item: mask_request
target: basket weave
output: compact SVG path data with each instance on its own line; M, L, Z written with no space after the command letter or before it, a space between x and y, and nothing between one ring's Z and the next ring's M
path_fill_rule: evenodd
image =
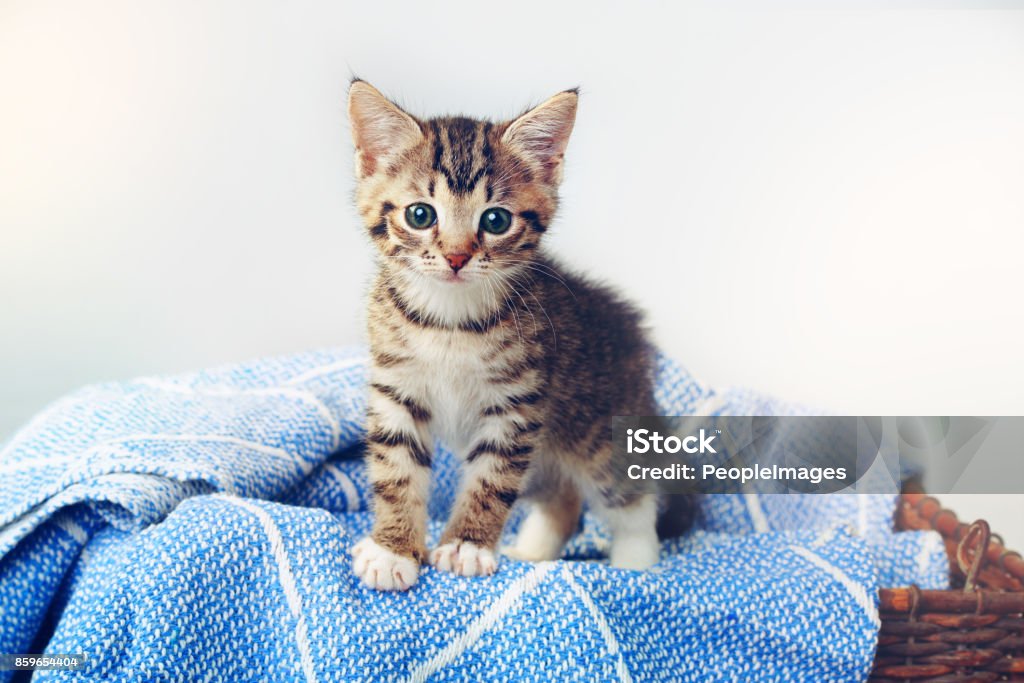
M999 537L991 534L987 523L981 520L969 525L960 522L954 513L941 507L937 500L919 493L903 493L896 514L896 528L900 530L936 530L942 535L950 561L953 588L949 590L921 590L915 587L880 589L881 632L870 681L910 683L985 682L1003 680L1024 681L1024 561L1019 553L1007 551Z

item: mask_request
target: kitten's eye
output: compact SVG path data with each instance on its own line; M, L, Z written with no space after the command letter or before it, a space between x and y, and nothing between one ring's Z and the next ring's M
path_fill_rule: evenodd
M405 218L408 225L415 229L425 229L434 225L436 221L436 213L432 206L424 203L416 203L407 207L405 213Z
M486 232L493 234L501 234L506 232L512 224L512 217L510 212L502 208L495 207L485 210L480 220L480 228Z

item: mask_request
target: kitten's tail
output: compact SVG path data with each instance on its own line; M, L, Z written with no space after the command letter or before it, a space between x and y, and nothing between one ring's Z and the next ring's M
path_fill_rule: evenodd
M692 526L696 515L697 503L697 494L664 494L660 497L659 512L656 529L660 540L681 536Z

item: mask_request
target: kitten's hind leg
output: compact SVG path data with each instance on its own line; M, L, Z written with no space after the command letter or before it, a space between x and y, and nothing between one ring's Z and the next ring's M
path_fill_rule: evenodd
M503 549L504 554L516 559L533 562L559 559L565 544L577 528L581 514L582 500L574 484L564 481L537 491L531 491L529 497L532 502L532 507L520 526L514 545Z
M660 553L660 544L656 530L657 512L657 496L647 493L621 505L610 505L606 501L602 507L601 515L611 527L612 539L610 558L611 565L618 568L642 570L650 567L658 561Z
M657 532L658 498L655 494L645 493L622 474L627 470L612 446L609 426L606 431L596 433L598 444L588 451L592 454L579 462L578 472L585 476L581 481L586 498L592 510L609 525L612 535L610 562L614 568L644 570L655 564L660 558L660 544Z

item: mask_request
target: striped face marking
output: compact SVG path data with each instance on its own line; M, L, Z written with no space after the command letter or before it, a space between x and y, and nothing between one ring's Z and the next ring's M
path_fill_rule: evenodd
M409 295L409 300L444 297L453 289L467 289L454 297L491 299L530 269L536 259L540 243L557 207L557 187L561 178L562 158L575 117L576 92L563 92L512 121L492 122L460 117L447 117L419 120L399 108L366 83L357 80L350 92L350 109L359 178L357 201L369 235L382 257L382 266L390 271L402 289L420 284L428 289L423 296Z

